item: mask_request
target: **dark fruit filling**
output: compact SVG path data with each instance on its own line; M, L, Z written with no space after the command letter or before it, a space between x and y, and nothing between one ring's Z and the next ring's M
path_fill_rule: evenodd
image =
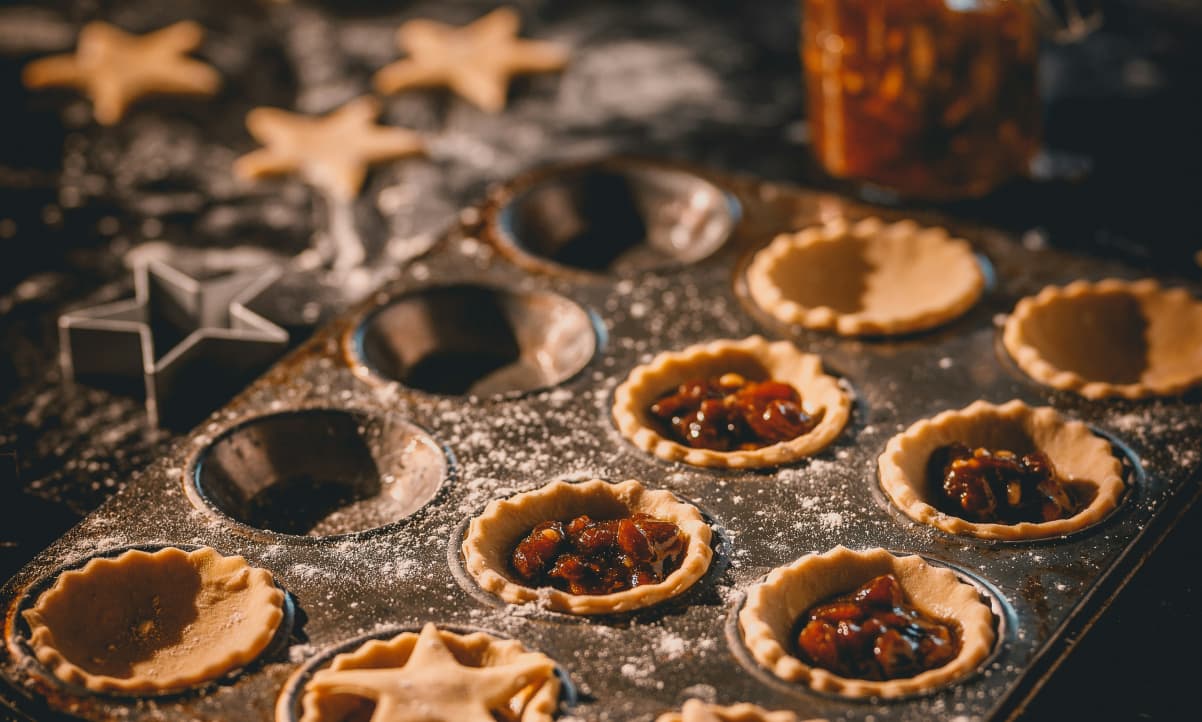
M935 492L939 508L945 512L975 522L993 522L1011 524L1022 522L1046 522L1069 517L1079 511L1079 504L1058 476L1050 458L1040 451L1020 456L1005 450L972 449L962 444L956 443L936 449L928 463L928 481Z
M516 546L511 555L511 567L520 579L532 587L550 586L574 594L598 595L622 591L643 585L660 583L679 566L687 544L686 536L675 524L644 514L636 514L631 517L597 521L583 514L568 522L550 521L540 523Z
M648 409L650 417L657 422L665 436L691 447L719 451L752 450L793 439L810 431L821 421L821 412L811 415L804 410L800 394L790 385L774 381L751 381L736 373L726 373L719 377L691 380L658 398Z
M954 626L930 618L908 605L904 593L895 575L887 574L872 579L853 592L813 607L800 617L797 644L802 659L810 665L823 668L847 678L879 681L912 677L922 672L945 665L957 656L960 648L959 632Z

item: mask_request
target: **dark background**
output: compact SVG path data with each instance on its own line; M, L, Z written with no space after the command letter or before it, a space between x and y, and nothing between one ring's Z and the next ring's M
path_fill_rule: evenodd
M254 146L241 122L255 104L323 112L369 89L370 72L398 54L390 45L391 28L407 17L426 16L462 24L490 9L491 3L460 1L407 3L123 2L0 4L0 305L0 575L6 576L119 488L171 440L174 431L148 429L140 400L89 388L64 388L56 362L55 320L63 311L129 295L129 259L152 243L180 266L202 266L248 249L285 259L308 248L329 222L324 202L295 181L248 188L228 180L228 162ZM512 87L510 108L498 117L482 116L441 92L387 98L384 122L416 128L440 140L428 160L395 164L372 174L364 199L399 187L423 190L399 206L360 202L356 221L404 242L434 234L491 182L552 159L633 150L786 181L839 189L817 171L806 152L795 1L614 2L523 2L523 34L567 41L579 50L573 76L519 79ZM983 200L947 206L944 210L1082 253L1117 257L1149 273L1180 282L1202 278L1192 255L1202 247L1202 3L1183 0L1104 1L1105 25L1083 42L1044 48L1041 71L1045 111L1045 149L1034 178L1015 182ZM1202 624L1196 575L1202 542L1202 510L1194 506L1033 701L1023 718L1193 719ZM210 35L198 54L220 68L226 86L212 103L165 99L140 103L118 127L100 128L88 122L87 105L71 92L28 93L19 83L20 68L32 58L71 49L78 26L98 17L140 33L188 17L204 23ZM268 314L302 340L312 324L345 307L354 296L319 271L288 278L268 300ZM384 278L395 257L373 247L365 278Z

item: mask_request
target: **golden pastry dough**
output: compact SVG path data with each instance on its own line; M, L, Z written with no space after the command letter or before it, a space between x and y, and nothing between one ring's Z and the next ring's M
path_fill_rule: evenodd
M1202 382L1202 302L1183 289L1164 289L1153 279L1130 281L1109 279L1097 282L1077 281L1063 287L1049 286L1035 296L1021 299L1005 324L1003 343L1010 355L1028 376L1047 386L1076 393L1090 399L1113 397L1137 398L1176 395Z
M413 88L445 86L486 112L495 113L503 109L511 77L518 74L549 72L562 69L568 62L568 51L553 43L517 39L520 18L513 8L501 7L463 27L453 27L432 20L420 19L406 22L397 31L397 43L409 56L386 66L375 74L373 81L378 93L389 94Z
M300 722L341 722L345 720L370 718L376 722L399 722L419 719L425 722L496 722L493 711L515 722L550 722L558 703L559 685L553 661L541 653L527 651L519 641L499 639L480 632L463 635L440 629L428 622L420 633L404 632L387 641L371 640L354 651L336 656L328 668L317 671L305 686ZM286 700L280 699L276 719L291 719Z
M64 572L24 615L31 631L29 644L38 660L60 679L98 691L146 694L169 691L213 680L254 660L269 644L284 616L284 593L274 585L270 572L249 566L241 556L224 556L207 547L188 552L172 546L155 552L131 550L114 557L97 557L78 569Z
M1125 489L1121 464L1108 441L1093 434L1086 424L1065 419L1052 407L1033 408L1016 399L1000 406L978 401L961 410L943 412L930 419L921 420L890 440L879 460L879 476L882 489L899 509L912 519L950 533L990 539L1018 540L1054 537L1077 531L1101 520L1117 506ZM1046 453L1057 472L1078 499L1088 499L1088 503L1073 516L1048 522L978 523L939 511L931 502L926 466L933 451L956 441L972 448L1005 449L1021 455L1036 450Z
M681 351L661 353L648 363L635 368L615 392L612 414L619 431L637 447L663 459L707 467L752 468L786 464L817 453L831 443L843 429L849 417L850 400L835 378L823 373L822 362L818 356L801 352L790 342L769 342L758 335L741 340L720 340L689 347ZM660 395L693 378L718 376L732 371L752 380L770 379L789 384L800 393L805 410L812 415L822 412L822 418L814 429L793 439L752 450L720 451L692 448L662 436L648 419L647 410Z
M483 589L513 604L535 602L557 611L586 615L624 612L648 607L683 593L706 573L712 557L711 529L695 506L679 501L671 492L646 489L639 481L629 480L620 483L593 480L581 483L553 482L536 490L491 502L482 514L472 519L462 549L466 569ZM687 537L687 549L679 567L661 583L645 585L614 593L597 595L575 595L551 587L531 588L514 579L509 570L509 559L514 548L537 524L551 520L569 520L584 513L598 520L625 517L637 513L644 513L675 524Z
M981 600L975 587L960 580L950 569L933 566L917 555L896 556L881 548L857 551L838 546L823 554L807 554L789 565L774 569L765 580L751 587L739 616L739 627L745 643L755 660L784 681L805 683L813 689L849 697L896 697L925 692L968 676L989 654L996 638L992 609ZM909 678L880 681L845 678L824 669L808 665L791 653L798 618L814 605L853 590L870 579L889 573L896 575L911 605L930 617L959 627L962 646L957 656L947 664Z
M305 116L273 108L255 108L247 115L246 123L250 133L266 147L244 155L235 161L234 172L249 181L275 175L298 172L311 184L341 200L351 200L358 195L370 165L424 152L424 145L419 135L406 129L378 125L374 122L380 112L379 101L365 95L322 117Z
M103 21L92 21L80 31L76 53L52 56L31 62L23 71L23 82L28 88L71 87L82 90L93 100L93 116L102 126L118 123L132 103L145 95L162 94L210 96L216 93L221 83L220 76L210 65L185 56L200 45L204 36L203 27L192 21L179 22L143 36L133 35Z
M964 240L950 238L943 228L924 228L909 220L886 225L874 217L851 224L843 220L779 236L754 256L746 275L749 294L760 308L781 322L850 336L903 334L932 328L958 317L974 305L984 291L985 279L970 245Z
M708 704L696 699L690 699L685 702L680 712L672 712L666 713L657 718L656 722L799 722L798 717L791 711L768 711L761 707L748 703L740 703L729 706L723 706ZM815 719L807 722L826 722Z

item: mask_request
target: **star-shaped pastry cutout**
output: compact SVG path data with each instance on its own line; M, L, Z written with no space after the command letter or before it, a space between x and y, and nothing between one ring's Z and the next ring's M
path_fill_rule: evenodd
M374 701L376 706L370 722L496 722L491 710L505 708L509 700L530 685L549 678L554 674L554 663L544 655L532 652L523 653L508 663L483 667L474 667L461 664L444 642L436 626L428 622L422 629L411 655L402 668L323 670L316 673L306 688L329 694L344 694L365 697Z
M213 409L261 371L287 347L288 332L250 310L247 305L280 276L277 269L243 271L201 281L161 262L151 261L135 269L135 298L71 312L59 317L60 361L67 379L128 386L130 381L144 384L147 411L152 427L164 421L186 422Z
M221 82L219 74L209 65L185 56L202 43L204 32L200 25L191 21L182 21L145 35L133 35L105 22L95 21L84 26L79 35L76 51L72 54L56 55L33 61L23 69L23 82L28 88L71 87L82 90L92 99L94 117L101 125L112 125L119 121L134 101L149 94L174 94L210 96L217 92Z
M247 179L257 179L269 176L297 172L309 183L341 200L351 200L359 193L370 165L424 152L424 145L419 135L406 129L378 125L374 122L380 112L380 104L373 98L365 96L352 101L325 116L313 117L273 108L255 108L247 116L246 123L250 134L266 146L236 159L234 170L236 174Z
M554 43L517 39L520 18L514 9L502 7L463 27L451 26L431 20L421 19L405 22L397 31L398 44L409 56L380 69L374 76L374 85L380 93L387 94L418 87L445 86L485 111L495 113L504 108L511 77L518 74L561 70L568 63L568 52Z

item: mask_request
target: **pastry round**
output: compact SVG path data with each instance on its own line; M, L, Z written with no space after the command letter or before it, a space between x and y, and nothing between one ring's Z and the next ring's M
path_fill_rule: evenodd
M349 720L386 719L461 720L465 722L494 722L493 710L504 714L503 719L525 722L551 722L558 703L560 688L553 661L543 654L527 650L521 643L480 632L464 634L439 629L432 623L427 623L420 632L404 632L386 640L370 640L352 651L336 655L328 666L314 673L303 689L301 722L341 722ZM284 722L292 721L291 699L285 693L277 705L277 719Z
M947 411L917 422L888 442L878 464L881 487L894 504L911 519L953 534L963 534L986 539L1018 540L1041 539L1072 533L1099 521L1116 508L1125 490L1121 464L1108 441L1094 434L1083 422L1067 420L1051 407L1034 408L1016 399L998 406L979 400L960 410ZM1067 486L1086 504L1070 517L1043 522L993 523L974 522L938 510L932 502L927 466L933 451L954 442L973 448L1004 449L1021 455L1036 450L1045 453Z
M776 568L764 580L751 588L738 617L741 634L753 658L782 680L805 683L814 690L850 697L896 697L926 692L968 676L989 654L996 638L993 613L973 585L961 581L951 569L931 565L917 555L897 556L881 548L857 551L838 546L828 552L803 556L788 566ZM946 664L911 677L878 681L846 678L805 663L791 652L798 618L814 605L851 590L875 577L891 573L897 577L911 605L925 615L959 628L961 647L956 657Z
M932 328L962 315L980 299L986 281L970 245L964 240L950 238L945 229L921 227L912 221L902 221L887 225L872 217L850 225L845 219L779 236L754 256L745 275L749 293L756 304L778 321L817 330L830 330L844 336L905 334Z
M173 691L213 680L254 660L271 643L284 616L284 595L266 570L249 566L241 556L223 556L208 546L191 551L168 547L154 552L128 550L115 557L95 557L80 568L64 572L23 616L30 628L29 645L38 660L58 678L100 692L151 694Z
M660 715L655 722L798 722L798 717L792 711L768 711L761 707L748 703L740 703L729 706L723 706L708 704L697 699L690 699L685 702L680 712L671 712ZM811 720L808 722L825 722L825 720Z
M819 452L839 436L849 417L851 400L835 378L824 373L820 356L800 352L790 341L769 342L758 335L741 340L719 340L657 355L648 363L635 368L615 392L612 414L619 431L637 447L667 461L681 461L695 466L737 468L756 468L787 464ZM723 375L731 371L753 380L772 380L789 384L800 393L805 410L812 415L822 413L821 419L813 429L792 439L751 450L720 451L690 447L662 436L648 418L647 410L662 393L694 378Z
M1202 382L1202 303L1184 289L1164 289L1153 279L1130 281L1108 279L1097 282L1077 281L1062 287L1048 286L1035 296L1020 300L1006 321L1002 344L1021 369L1034 380L1051 387L1073 392L1090 399L1113 397L1138 398L1175 395Z
M512 604L536 602L556 611L585 615L627 612L651 606L683 593L705 574L712 558L711 529L696 506L680 501L669 491L648 489L634 479L614 484L600 479L577 483L557 481L510 498L493 500L480 515L472 519L462 546L465 567L481 588ZM642 585L609 594L573 594L551 587L532 588L516 580L508 565L511 551L536 525L549 520L567 520L586 514L595 519L611 519L629 516L638 512L675 524L687 538L687 546L679 566L660 583Z

